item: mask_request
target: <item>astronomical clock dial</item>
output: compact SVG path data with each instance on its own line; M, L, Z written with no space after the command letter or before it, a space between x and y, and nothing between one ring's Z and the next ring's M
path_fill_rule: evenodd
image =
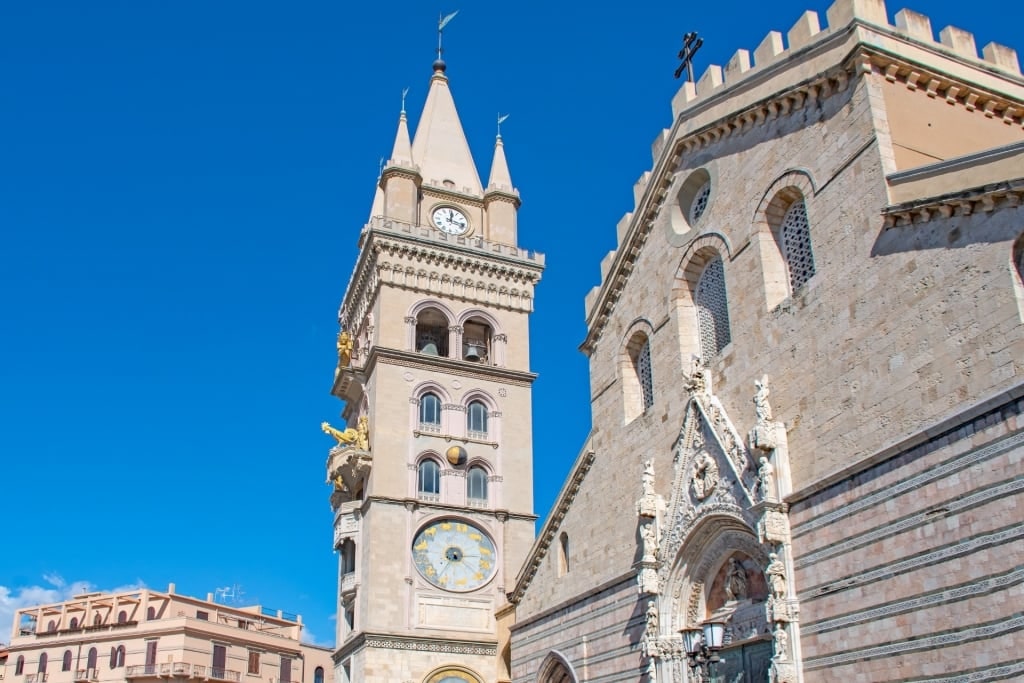
M468 220L464 214L456 208L448 206L444 206L434 210L432 214L432 222L438 229L449 234L456 235L461 235L467 232L469 227Z
M412 547L412 555L415 566L424 579L442 589L461 592L474 590L488 582L495 573L497 560L494 544L486 534L470 524L453 520L441 520L424 527L415 538Z

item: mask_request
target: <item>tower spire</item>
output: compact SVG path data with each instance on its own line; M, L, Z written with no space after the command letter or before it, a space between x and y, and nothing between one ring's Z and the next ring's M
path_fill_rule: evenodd
M397 130L392 152L388 165L408 166L412 165L413 158L405 108L405 99L409 89L405 88L402 93L402 106Z

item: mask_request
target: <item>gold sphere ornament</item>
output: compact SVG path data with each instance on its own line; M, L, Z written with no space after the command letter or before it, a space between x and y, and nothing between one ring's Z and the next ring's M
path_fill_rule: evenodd
M462 446L452 446L446 450L446 456L449 462L454 466L464 464L468 456L467 452Z

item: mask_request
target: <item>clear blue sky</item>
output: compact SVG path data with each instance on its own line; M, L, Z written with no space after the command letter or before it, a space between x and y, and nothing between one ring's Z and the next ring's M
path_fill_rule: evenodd
M786 30L808 7L824 14L827 4L787 1L741 4L654 2L616 3L468 2L452 6L405 0L383 3L154 0L36 1L0 5L0 453L6 521L0 559L0 641L7 640L10 610L28 601L58 599L80 581L104 590L137 583L199 595L237 582L248 600L303 614L316 641L333 643L336 569L323 466L330 440L317 427L322 420L336 420L341 404L328 394L335 360L336 312L355 257L355 239L368 214L379 160L390 152L403 87L410 86L408 110L415 125L429 81L438 11L461 10L446 36L447 73L482 176L488 174L496 113L512 113L503 130L513 180L521 191L520 242L548 255L532 322L535 415L536 511L544 518L589 428L587 365L577 346L584 339L583 296L599 279L599 260L614 245L616 221L632 207L632 182L651 165L650 142L670 121L669 100L680 84L672 78L681 34L696 29L706 38L697 65L724 64L738 47L753 50L769 29ZM1020 6L979 0L970 5L924 1L912 8L932 15L935 32L950 22L976 32L978 45L1019 39Z

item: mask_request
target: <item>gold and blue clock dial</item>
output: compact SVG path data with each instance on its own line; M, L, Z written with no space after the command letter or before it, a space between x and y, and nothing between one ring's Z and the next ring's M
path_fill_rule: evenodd
M496 569L497 558L494 543L486 534L471 524L448 519L444 519L430 524L422 529L413 540L412 555L415 566L422 577L433 585L446 590L459 592L470 591L480 587L491 579Z

